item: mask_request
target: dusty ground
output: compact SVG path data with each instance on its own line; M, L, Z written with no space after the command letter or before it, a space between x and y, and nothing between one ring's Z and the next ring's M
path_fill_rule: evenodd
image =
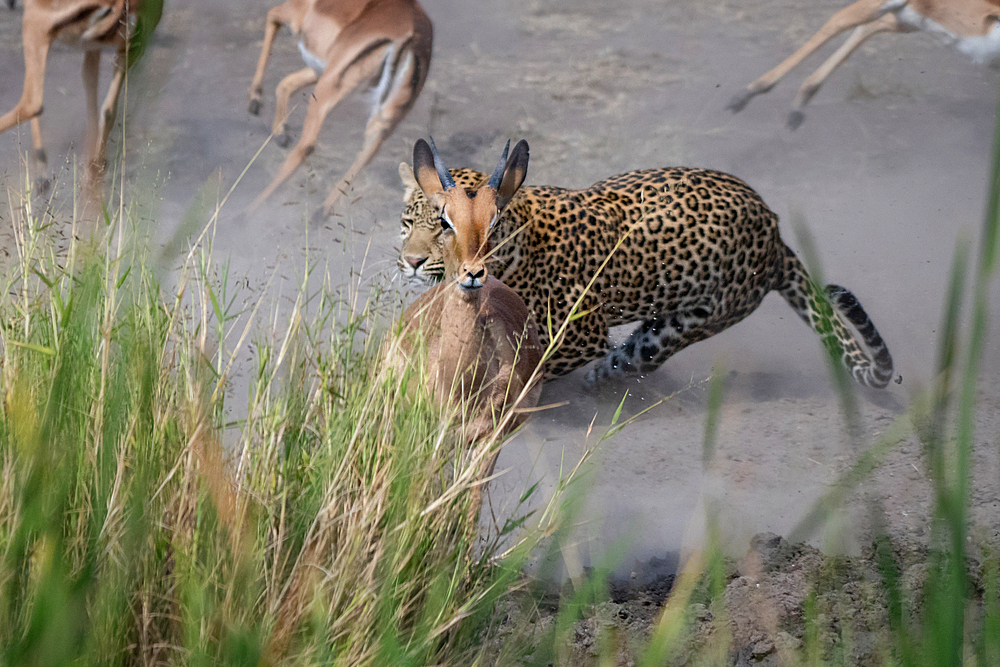
M600 560L610 545L625 541L628 556L615 564L619 572L672 569L683 549L698 544L704 497L719 500L721 528L734 556L743 553L751 535L765 530L788 536L812 504L931 380L948 270L957 242L976 242L983 209L997 92L997 75L922 35L881 36L860 50L812 101L805 124L793 134L783 124L801 71L735 116L723 109L732 94L786 56L843 3L838 0L619 0L504 0L489 3L425 0L436 29L432 71L420 100L331 220L313 228L306 222L360 146L368 99L358 93L329 115L319 146L307 163L256 216L237 213L270 179L286 152L269 144L241 181L216 232L215 254L232 257L231 277L255 298L276 271L272 290L292 284L306 257L325 262L334 285L393 279L401 193L395 169L418 137L433 133L449 165L489 167L506 138L527 138L532 146L528 182L581 187L622 170L676 164L717 168L736 174L754 186L781 217L785 241L800 249L791 220L802 218L814 238L825 277L855 291L887 340L903 382L880 392L858 391L859 438L851 441L816 338L775 295L745 322L674 357L655 374L630 384L624 412L628 417L672 394L620 434L597 447L580 526L557 569L571 575ZM281 34L265 87L270 92L261 118L246 114L246 91L259 49L268 1L170 0L142 77L131 80L127 104L125 174L142 194L158 240L174 238L199 189L225 193L267 138L275 83L301 65L293 38ZM528 483L541 479L541 494L550 492L559 469L597 441L585 435L596 414L595 434L607 427L623 390L587 394L578 373L547 385L542 402L570 404L538 415L500 458L507 475L493 485L494 506L502 514ZM829 524L807 536L829 553L859 553L871 538L867 500L880 500L893 538L919 545L926 540L931 501L919 442L907 436ZM982 368L972 516L977 534L995 539L1000 531L1000 463L998 459L1000 350L994 325ZM83 130L79 56L59 48L50 55L44 121L52 164L73 154ZM13 107L21 91L20 12L0 14L0 108ZM726 392L715 458L703 469L702 453L708 378L714 365L727 370ZM0 174L6 191L22 178L17 150L30 144L26 127L0 136ZM307 96L301 93L291 125L298 130ZM0 222L9 224L7 206L0 204ZM993 290L992 311L1000 311L1000 296Z
M901 647L893 632L914 632L927 618L919 609L932 594L927 551L883 540L857 556L827 555L812 546L790 542L772 533L755 534L742 557L724 559L692 591L678 617L684 626L658 662L648 661L649 648L661 627L661 611L674 593L675 576L635 577L612 582L601 601L574 607L563 602L573 595L531 589L513 594L498 612L489 661L498 664L545 665L612 665L661 664L671 667L727 664L736 667L775 667L804 664L889 665ZM995 572L996 562L973 548L967 560L968 586L967 627L980 627L985 609L988 572ZM894 607L906 621L898 627L891 615ZM906 648L919 651L915 642Z

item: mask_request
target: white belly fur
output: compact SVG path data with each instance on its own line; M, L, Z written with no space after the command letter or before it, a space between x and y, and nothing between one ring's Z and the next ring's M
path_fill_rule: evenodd
M946 29L936 22L923 16L908 6L904 6L897 13L898 20L906 26L929 33L968 56L976 63L994 65L1000 64L1000 25L996 25L984 36L960 36Z
M395 56L395 45L391 43L388 48L383 62L381 74L378 83L373 91L372 106L372 114L375 115L389 94L390 88L394 83L393 78L392 66Z
M327 63L312 53L305 47L304 43L300 38L298 45L301 55L306 65L314 70L318 76L326 69Z

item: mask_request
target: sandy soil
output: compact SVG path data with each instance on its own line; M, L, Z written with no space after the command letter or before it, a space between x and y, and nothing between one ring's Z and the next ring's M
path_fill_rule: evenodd
M725 664L735 667L777 667L825 661L820 664L886 665L895 632L889 599L897 600L901 609L916 610L932 594L927 550L900 550L885 540L856 556L830 555L803 543L794 544L773 533L755 534L742 557L723 559L715 569L720 593L714 598L707 577L692 590L681 616L685 625L660 663L672 667ZM558 634L566 612L556 591L532 590L513 593L497 613L495 639L489 644L491 661L496 664L614 665L624 667L649 663L647 652L662 623L661 612L673 593L675 578L672 574L648 578L634 577L610 583L607 597L583 607L580 617L571 617L563 634ZM969 603L965 611L970 628L982 623L988 569L980 553L971 553L967 561ZM914 621L909 610L904 617Z
M449 165L489 167L506 138L526 138L532 146L528 182L580 187L623 170L674 164L717 168L745 178L781 217L783 237L800 249L791 221L800 217L811 232L826 279L854 290L888 342L903 382L880 392L858 391L859 436L850 439L817 339L774 294L745 322L679 354L651 376L629 384L623 415L631 416L671 395L595 450L585 510L560 570L571 575L600 560L612 543L629 544L620 572L673 567L683 549L698 544L705 497L720 501L720 523L733 555L742 554L751 536L764 530L787 536L813 503L931 380L947 276L957 242L976 242L983 209L997 92L995 72L973 64L924 35L881 36L862 48L812 101L805 124L793 134L783 126L801 71L736 116L723 109L732 94L786 56L843 4L838 0L618 0L503 0L472 5L465 0L426 0L436 39L430 78L416 106L329 222L310 227L307 220L359 149L368 100L359 92L329 115L318 149L256 216L236 214L274 175L286 152L273 144L266 146L237 188L216 233L216 254L231 257L231 277L256 296L273 276L273 290L292 285L307 256L326 262L333 284L393 280L401 191L395 169L418 137L433 133ZM142 76L131 79L125 116L125 176L137 185L159 241L175 238L198 190L225 192L266 140L274 101L270 93L261 118L246 114L246 92L260 46L268 1L170 0ZM550 492L560 468L576 458L608 424L625 388L587 394L579 372L546 386L543 403L569 403L538 415L504 452L497 467L508 471L491 490L496 512L505 513L525 486L540 479L542 494ZM882 503L891 535L915 543L925 542L932 500L918 441L907 436L824 529L807 536L828 552L858 553L870 539L869 501ZM972 517L979 536L1000 536L999 353L994 325L982 369ZM50 56L44 122L50 158L64 178L83 129L79 55L59 48ZM12 107L21 93L20 11L0 14L0 108ZM701 462L709 376L714 366L726 370L726 391L715 457L706 468ZM31 144L27 126L0 136L1 200L22 176L18 152ZM293 39L282 34L264 88L302 65ZM307 97L302 93L291 122L297 133ZM9 225L7 207L0 202L0 224Z

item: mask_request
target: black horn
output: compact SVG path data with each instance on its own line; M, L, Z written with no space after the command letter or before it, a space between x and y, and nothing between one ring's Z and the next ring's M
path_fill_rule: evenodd
M508 140L496 167L488 182L488 186L495 190L498 190L503 177L508 157L510 144L510 140Z
M433 162L444 190L448 190L455 187L455 183L439 154L436 148L433 138L429 137L430 141L429 143L433 159Z

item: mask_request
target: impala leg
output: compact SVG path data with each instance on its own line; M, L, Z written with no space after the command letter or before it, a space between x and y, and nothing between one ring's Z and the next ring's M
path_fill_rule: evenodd
M105 6L96 22L91 24L81 35L82 40L87 41L95 39L112 31L122 20L127 20L126 5L130 0L114 0L113 4Z
M833 54L814 72L803 83L793 104L793 110L788 117L788 127L794 130L804 121L804 107L819 89L827 78L855 51L868 39L874 35L883 32L897 32L902 30L895 14L890 14L885 15L873 22L857 27L840 48Z
M352 90L360 83L368 79L373 75L384 56L384 48L364 54L365 43L362 43L348 51L343 49L339 50L340 56L335 62L332 58L327 68L319 79L314 90L313 97L308 107L301 137L296 146L290 151L277 175L263 192L255 199L250 208L256 208L285 180L294 172L314 149L323 122L330 111Z
M51 184L47 162L47 155L43 144L40 121L38 116L31 119L30 124L33 144L32 161L33 172L35 176L35 188L38 193L43 193L47 191Z
M501 450L497 448L488 458L480 462L478 470L473 481L474 486L469 489L470 499L468 519L473 522L478 519L483 507L488 484L485 480L492 476ZM486 409L483 414L477 417L467 425L464 434L467 449L485 446L482 441L487 438L495 431L493 410ZM495 417L500 418L499 410Z
M43 109L44 78L47 54L50 44L47 33L48 29L47 25L36 17L30 17L24 22L22 31L25 65L24 88L19 102L12 110L0 117L0 134L26 121L30 121L33 148L32 155L32 163L36 180L36 189L42 193L49 187L47 160L42 139L39 117Z
M470 423L466 431L467 445L473 447L482 439L489 437L496 428L496 424L502 419L505 409L516 411L521 402L516 400L520 393L521 386L515 382L513 386L508 386L505 397L496 396L490 403L490 407ZM470 490L472 497L470 508L470 515L473 519L479 515L484 504L484 495L488 496L488 483L484 481L493 476L501 450L499 446L481 465L481 471L477 476L478 484ZM524 403L530 406L537 405L542 389L541 377L525 394ZM513 431L523 424L528 415L523 414L512 417L498 439L503 440ZM517 377L516 373L509 367L503 367L497 377Z
M97 115L97 125L94 142L88 148L88 192L92 201L100 201L103 188L103 178L106 168L107 159L106 154L108 140L117 118L118 104L126 73L127 53L123 48L117 55L114 73L108 91Z
M288 147L291 138L288 132L287 123L289 113L288 109L290 97L297 91L306 86L315 84L319 77L312 68L308 67L286 76L278 85L276 89L276 105L275 116L272 127L272 133L276 138L276 142L282 147Z
M118 55L116 61L115 72L101 108L99 119L98 140L96 155L97 159L103 160L106 147L111 131L117 118L118 104L126 73L127 59L127 52L123 50Z
M421 66L425 72L427 63L415 63L413 52L408 52L397 61L401 63L389 84L385 100L376 100L376 106L366 126L363 146L348 171L331 190L324 203L324 212L327 216L332 213L333 205L357 176L372 160L378 152L382 144L395 129L413 105L422 87L422 80L413 76L416 67ZM386 62L384 66L392 66L392 62Z
M493 474L500 452L501 451L497 450L482 467L482 472L476 477L475 484L469 491L471 500L469 507L469 519L473 521L477 520L482 511L484 505L485 497L488 493L488 482L484 481L490 478ZM492 426L485 430L484 436L492 432Z
M118 104L126 73L126 52L122 51L118 55L115 68L115 72L100 111L99 120L97 142L94 148L93 158L102 171L106 163L106 153L107 143L117 118Z
M46 60L50 42L47 33L49 27L36 20L34 21L25 21L23 31L23 42L25 65L24 85L21 99L13 109L0 117L0 134L20 124L35 118L42 113Z
M94 151L97 144L99 121L98 95L99 73L101 54L100 50L85 51L82 75L86 99L87 119L87 125L85 134L84 149L88 164L92 161L95 155Z
M876 19L884 14L885 0L857 0L856 2L835 13L818 32L788 58L749 85L746 90L734 96L727 107L734 112L740 111L752 97L768 91L792 69L838 34Z
M268 11L264 40L257 66L248 94L249 104L248 111L253 115L258 115L261 109L263 89L262 84L265 70L272 49L275 36L282 25L291 22L290 14L293 9L286 4L282 4Z

